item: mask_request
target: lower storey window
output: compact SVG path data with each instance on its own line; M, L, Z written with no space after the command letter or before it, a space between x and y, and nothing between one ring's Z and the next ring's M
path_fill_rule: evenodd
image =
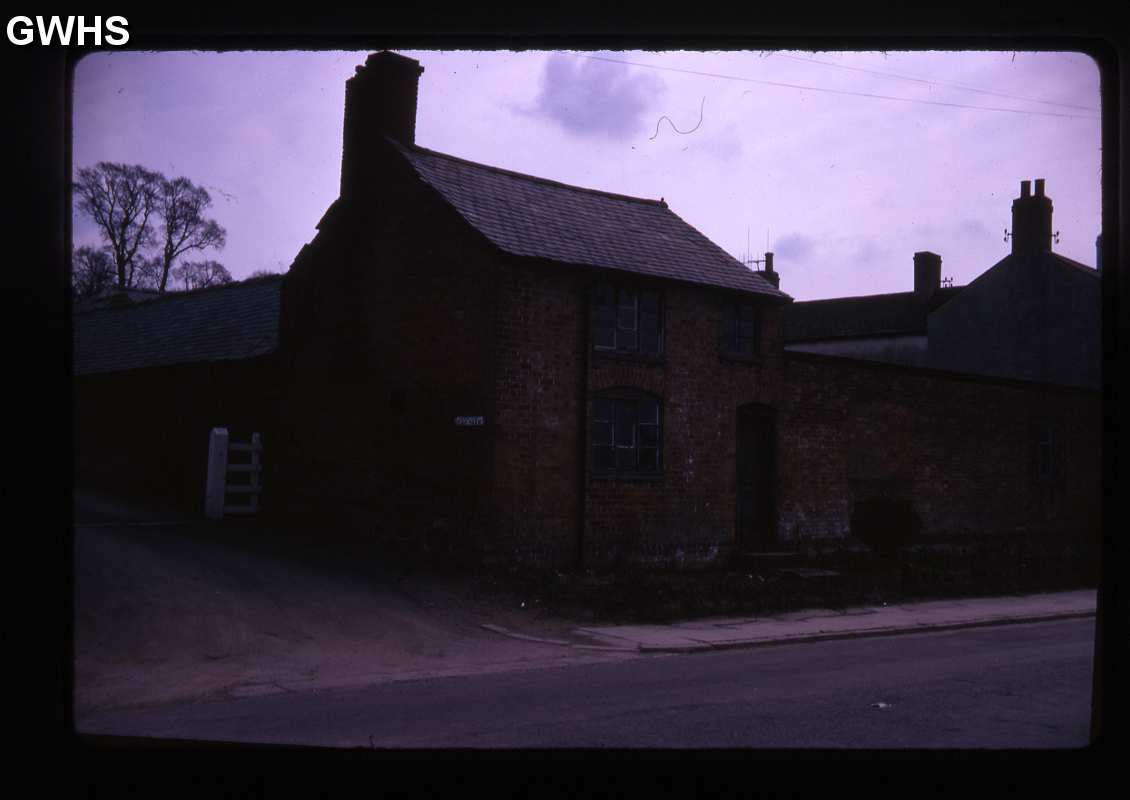
M658 399L649 396L627 397L594 397L592 424L592 456L594 473L657 473L660 467L660 412Z

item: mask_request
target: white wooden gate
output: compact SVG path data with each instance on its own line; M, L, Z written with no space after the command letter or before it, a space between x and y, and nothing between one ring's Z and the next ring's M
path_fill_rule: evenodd
M262 444L258 433L253 433L249 444L229 442L229 434L226 428L214 428L210 434L205 506L205 516L210 519L221 519L225 514L254 513L259 510L259 496L261 492L261 462ZM229 455L233 452L246 452L250 454L250 463L230 463ZM228 504L227 495L247 495L247 504ZM249 483L229 481L229 475L248 474Z

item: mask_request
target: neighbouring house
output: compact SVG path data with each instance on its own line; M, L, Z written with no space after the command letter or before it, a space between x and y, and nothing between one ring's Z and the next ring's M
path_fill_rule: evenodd
M1099 393L1092 388L939 369L924 363L932 316L977 287L939 287L940 261L934 253L915 254L915 291L849 308L791 303L767 254L765 271L752 272L677 216L665 203L563 184L438 153L414 143L419 63L391 53L377 53L347 81L340 193L285 276L76 315L76 389L81 472L105 463L177 463L145 474L154 482L174 482L201 507L208 428L263 432L264 507L292 520L311 519L328 538L346 532L403 547L461 551L472 558L551 565L705 564L739 553L781 550L814 540L835 546L866 537L864 507L895 506L921 537L1095 532L1100 482ZM808 352L785 347L791 318L806 320L815 342L856 340L855 349ZM869 357L885 347L905 356L898 364ZM127 397L144 411L140 422L130 414Z
M234 438L246 440L252 432L261 432L269 442L279 383L275 368L281 276L180 293L115 292L103 300L76 307L73 318L73 385L76 479L79 484L115 492L148 496L175 504L179 511L203 510L208 434L212 427L227 427Z
M941 369L1098 389L1101 384L1101 272L1053 252L1052 200L1045 194L1045 181L1037 178L1033 194L1028 181L1022 181L1020 196L1012 203L1011 253L967 285L954 299L929 314L928 327L930 365Z
M1053 252L1052 200L1045 194L1045 180L1037 179L1033 195L1029 181L1021 182L1021 196L1012 202L1011 253L966 286L940 286L941 257L931 252L914 253L914 290L909 292L797 302L789 306L784 317L786 350L829 354L951 371L1098 389L1101 382L1101 272Z

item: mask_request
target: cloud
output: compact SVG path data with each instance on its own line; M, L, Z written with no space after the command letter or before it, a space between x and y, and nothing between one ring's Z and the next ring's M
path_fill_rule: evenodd
M861 264L871 264L881 260L890 254L890 249L879 244L874 239L866 238L860 242L855 251L854 256L856 263Z
M781 237L775 241L775 254L780 257L798 263L804 263L815 250L815 241L811 238L799 233L794 233Z
M958 226L960 233L975 238L990 238L994 235L983 222L977 219L968 218L961 221Z
M741 156L743 152L742 140L735 125L731 123L719 134L705 137L701 147L703 151L723 161L733 160Z
M541 79L540 90L534 104L533 112L547 117L570 133L615 138L620 138L643 130L643 114L666 89L665 83L657 76L648 73L634 74L627 65L576 58L554 53L547 59Z

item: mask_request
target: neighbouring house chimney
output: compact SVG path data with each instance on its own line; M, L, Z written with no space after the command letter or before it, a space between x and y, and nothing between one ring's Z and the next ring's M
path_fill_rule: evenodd
M940 283L942 258L938 254L927 251L915 252L913 257L914 265L914 293L927 300L939 287Z
M417 61L388 51L382 51L368 56L364 65L356 67L356 74L346 81L341 182L341 196L354 193L360 186L371 185L378 179L376 172L383 137L387 136L404 145L414 145L419 75L425 70Z
M1011 237L1013 254L1024 254L1051 251L1052 237L1052 201L1045 193L1045 179L1035 179L1035 195L1029 195L1029 181L1021 181L1021 197L1014 199L1012 206L1012 226Z
M773 252L765 252L764 269L762 273L762 277L771 283L774 287L779 288L780 282L780 275L773 270Z

